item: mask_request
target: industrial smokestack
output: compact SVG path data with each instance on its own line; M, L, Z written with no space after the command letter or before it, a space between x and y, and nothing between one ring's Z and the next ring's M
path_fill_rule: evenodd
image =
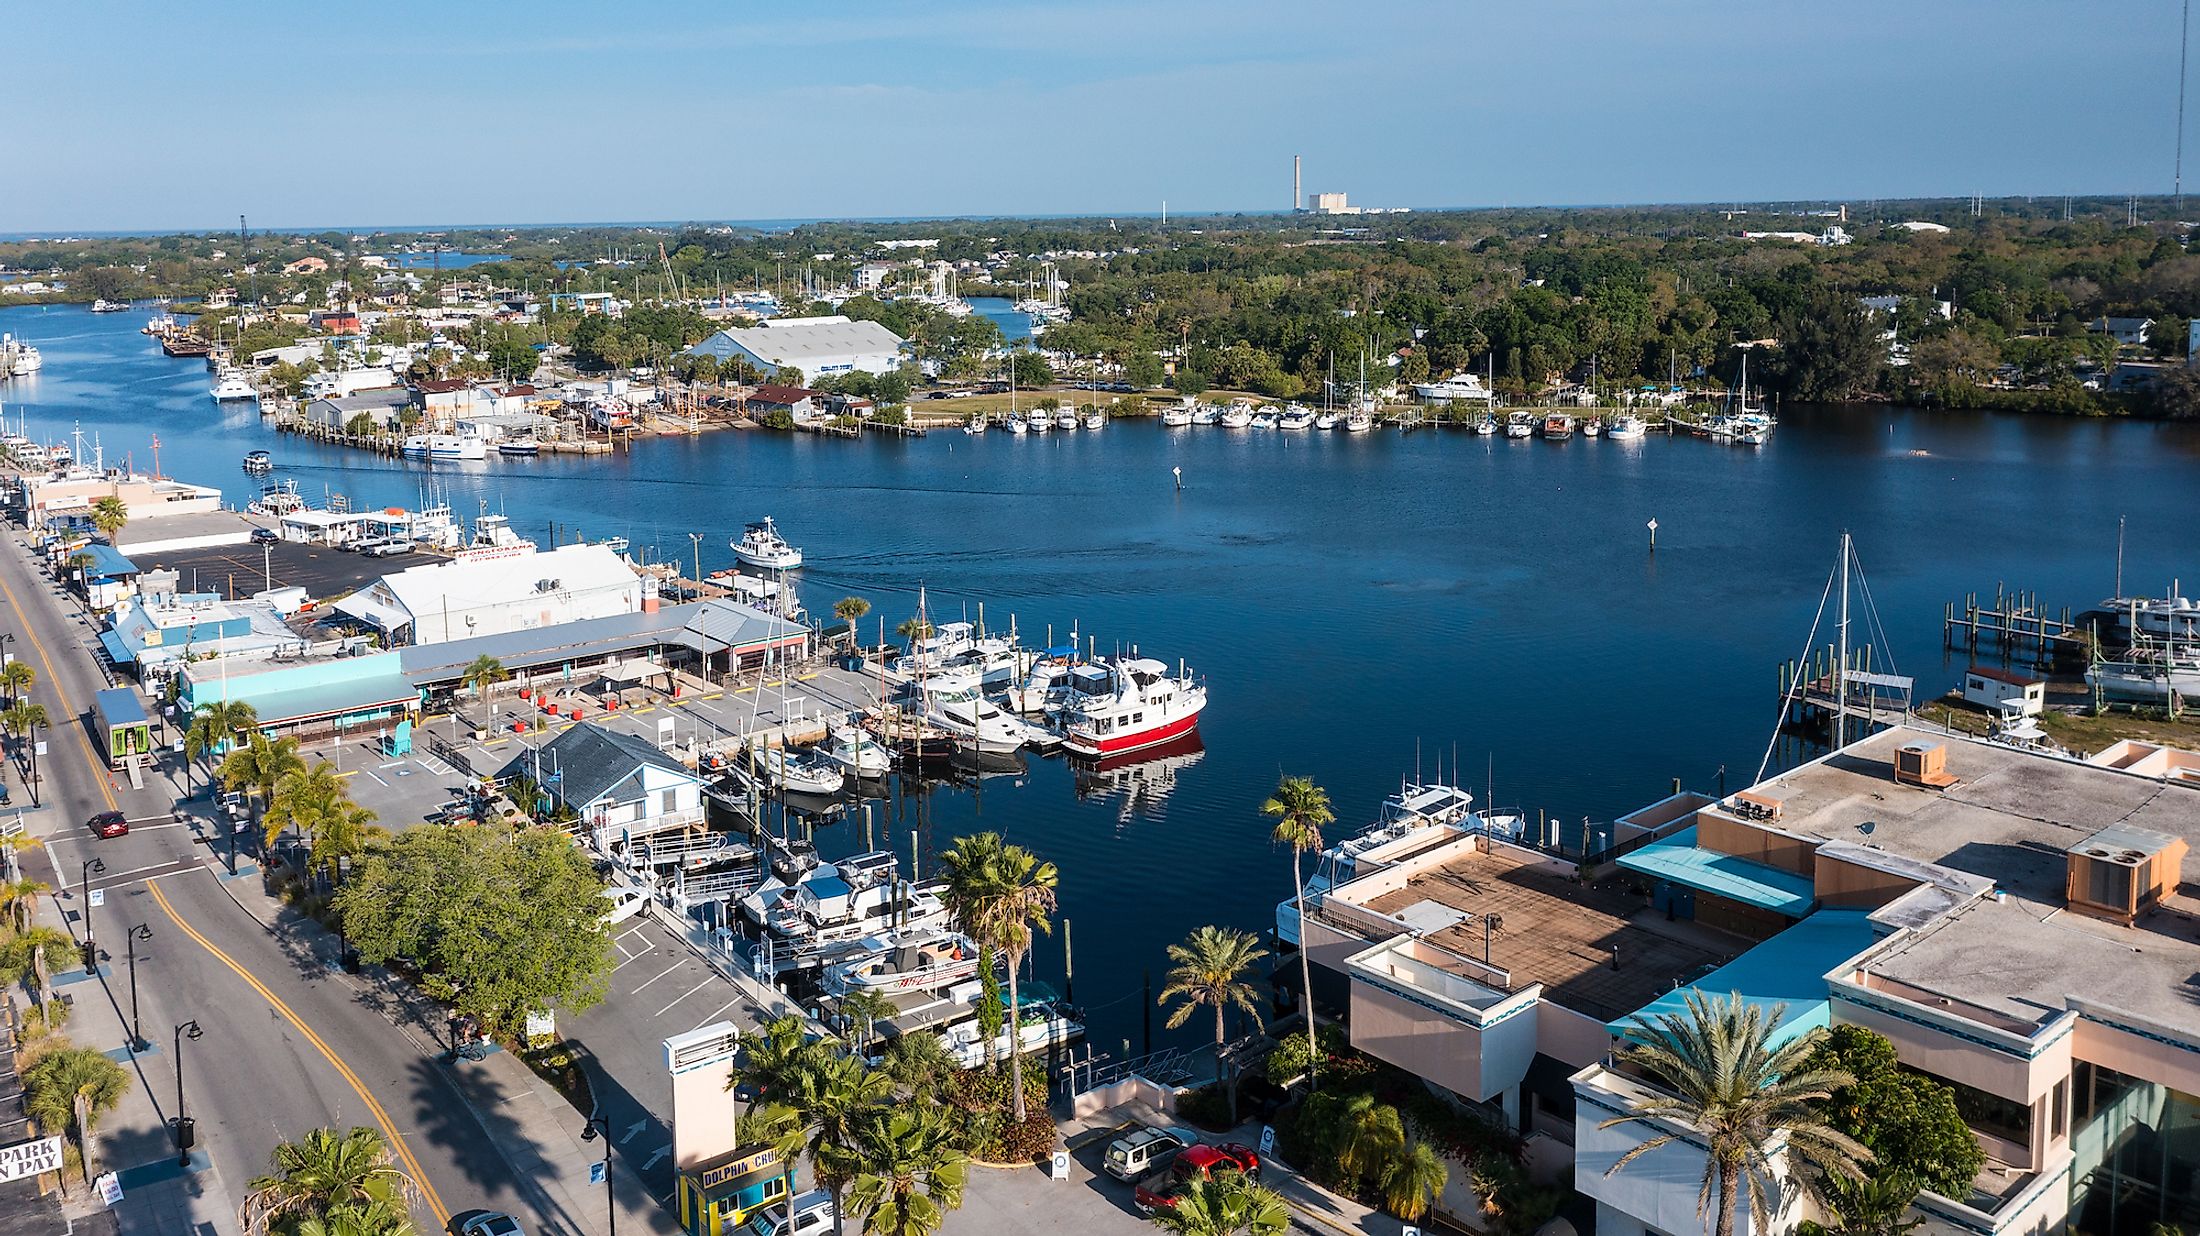
M1294 169L1291 208L1294 213L1299 209L1302 201L1301 194L1302 185L1301 176L1301 157L1294 154Z

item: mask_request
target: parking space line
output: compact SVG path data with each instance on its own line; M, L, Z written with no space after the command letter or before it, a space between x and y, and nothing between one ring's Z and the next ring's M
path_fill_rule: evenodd
M661 1017L679 1003L711 983L714 976L707 976L674 1000L659 1010L652 1016Z
M355 771L367 776L386 788L388 788L388 782L384 780L373 770L363 768Z
M693 1029L699 1029L714 1022L725 1012L740 1003L741 997L737 996L705 1016Z
M640 991L679 968L681 963L676 960L674 963L630 992L630 996L638 995Z

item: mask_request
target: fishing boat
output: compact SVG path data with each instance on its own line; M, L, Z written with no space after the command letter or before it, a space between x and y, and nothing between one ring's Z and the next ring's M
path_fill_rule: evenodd
M1309 408L1296 404L1291 404L1283 411L1277 421L1277 428L1286 431L1305 431L1314 426L1316 414Z
M1495 436L1500 432L1501 426L1494 416L1485 414L1474 423L1473 429L1477 436Z
M988 424L983 414L975 413L964 423L963 429L966 434L979 435L987 432Z
M1195 411L1191 400L1187 399L1183 402L1164 409L1161 414L1161 422L1164 427L1173 428L1190 427L1194 422Z
M1098 691L1083 694L1065 710L1061 727L1064 747L1072 753L1093 759L1161 744L1193 730L1208 698L1205 686L1180 667L1174 675L1162 661L1134 656L1083 667L1106 675Z
M540 445L536 440L528 438L500 441L497 446L498 455L505 458L532 458L540 453Z
M294 479L263 486L260 496L247 504L245 513L279 518L306 509L306 502L299 493Z
M1646 430L1645 423L1641 419L1630 414L1623 414L1612 421L1607 435L1614 440L1632 440L1644 437Z
M1056 412L1055 423L1057 428L1065 430L1074 430L1078 428L1080 423L1078 414L1072 409L1065 408Z
M246 472L263 473L271 471L273 466L270 451L259 449L248 452L243 458L242 467Z
M853 955L824 969L820 986L830 995L845 995L859 990L883 994L935 990L976 975L982 955L972 941L957 932L934 930L894 932L866 939Z
M882 778L892 769L892 755L861 729L851 725L835 725L829 731L827 740L818 750L819 756L838 768L845 777L861 780Z
M843 770L838 766L810 752L773 748L765 751L761 760L766 777L783 792L829 795L838 793L843 785Z
M1234 403L1220 413L1219 422L1221 427L1231 429L1240 429L1249 427L1254 416L1249 405L1241 403Z
M731 543L732 552L740 562L763 570L785 570L801 567L803 560L802 552L789 544L780 536L772 519L768 517L747 525L742 537Z
M1083 428L1089 431L1097 431L1105 428L1107 420L1106 413L1097 410L1086 413L1083 418Z
M481 461L487 457L487 443L479 438L444 434L411 435L401 442L400 452L404 457L439 462Z
M1504 428L1507 439L1527 439L1533 436L1534 424L1532 416L1525 412L1514 412L1508 416Z
M1542 424L1542 435L1546 440L1561 441L1568 439L1573 435L1575 424L1574 418L1568 414L1552 413L1545 417Z

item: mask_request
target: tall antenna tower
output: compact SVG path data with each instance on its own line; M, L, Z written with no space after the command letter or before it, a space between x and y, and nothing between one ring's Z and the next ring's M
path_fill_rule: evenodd
M1302 187L1301 170L1301 156L1294 155L1293 183L1290 207L1294 213L1300 208Z
M2182 213L2183 205L2181 184L2182 164L2182 147L2184 130L2189 29L2190 0L2183 0L2180 33L2180 52L2175 157L2173 177L2173 192L2178 212Z

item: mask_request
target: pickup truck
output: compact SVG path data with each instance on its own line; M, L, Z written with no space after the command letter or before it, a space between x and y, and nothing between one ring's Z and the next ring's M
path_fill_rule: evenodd
M1170 1166L1181 1151L1198 1143L1198 1136L1190 1129L1145 1125L1111 1141L1105 1151L1103 1165L1106 1172L1117 1180L1133 1183L1155 1174Z
M1254 1180L1259 1178L1260 1166L1256 1152L1249 1146L1234 1142L1218 1145L1193 1145L1178 1154L1166 1175L1152 1183L1138 1186L1134 1194L1134 1203L1142 1213L1150 1215L1162 1208L1174 1208L1182 1194L1191 1184L1207 1179L1220 1172L1237 1171Z

